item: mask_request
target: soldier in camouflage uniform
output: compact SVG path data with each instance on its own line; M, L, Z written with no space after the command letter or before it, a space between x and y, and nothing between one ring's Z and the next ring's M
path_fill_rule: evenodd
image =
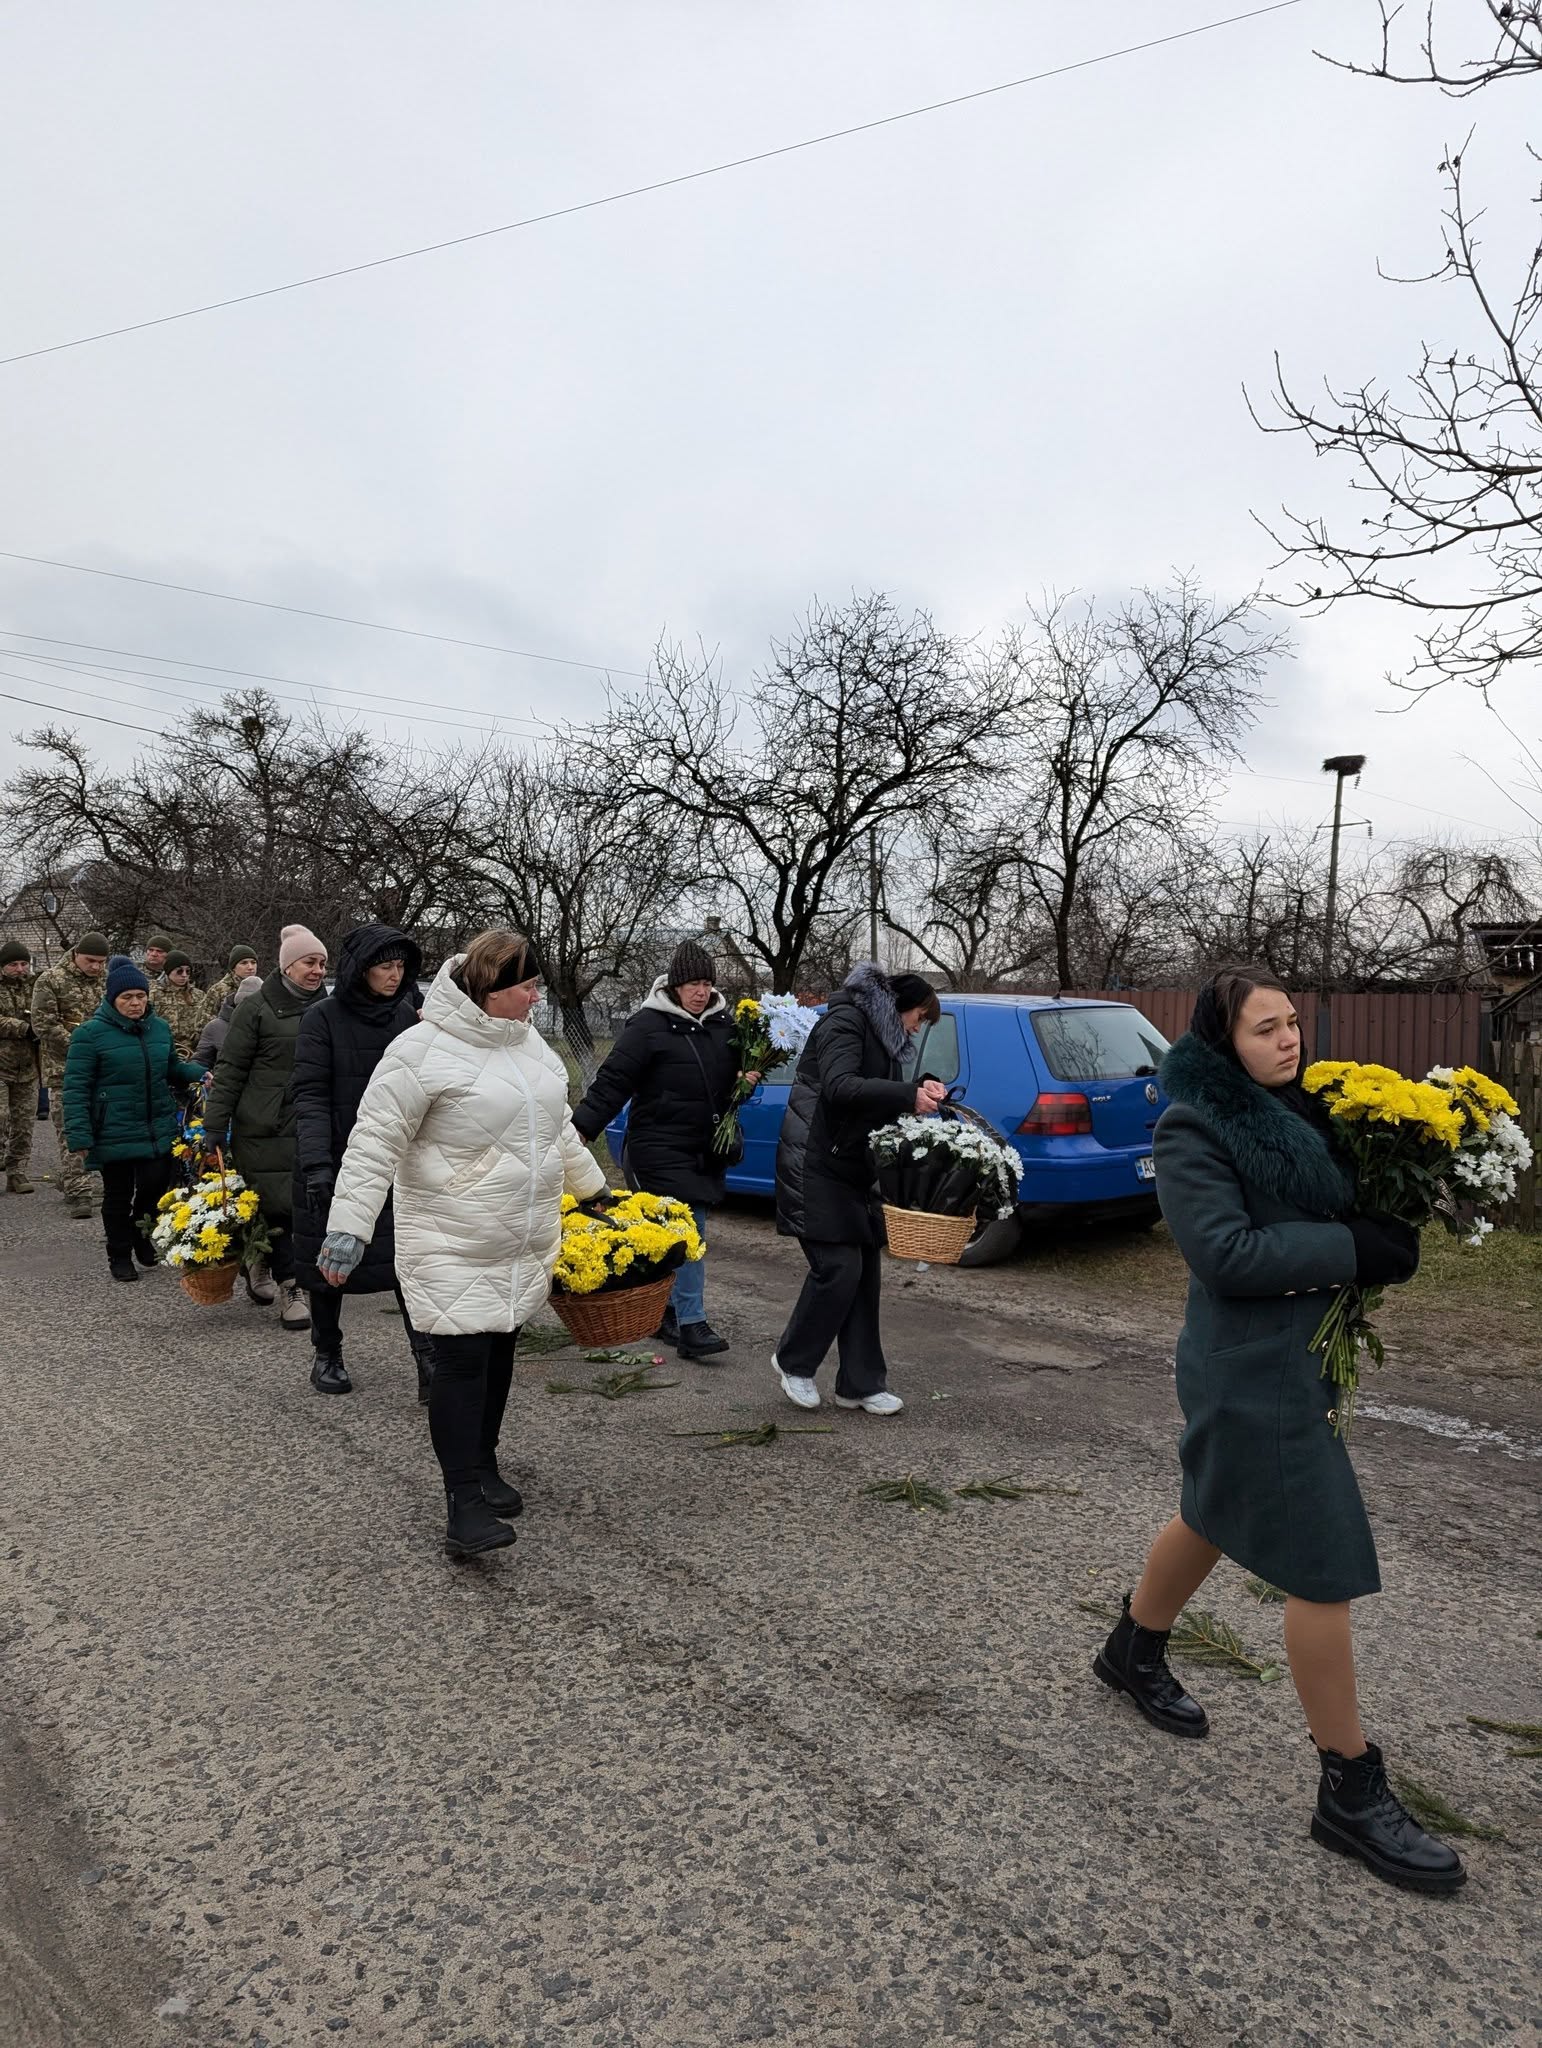
M70 1151L64 1138L62 1084L70 1036L99 1006L104 996L104 977L109 950L107 938L99 932L86 932L76 942L70 959L38 976L33 992L31 1019L39 1050L43 1085L49 1089L50 1111L60 1154L59 1188L70 1216L88 1220L95 1212L96 1179L86 1168L84 1155Z
M183 1060L190 1060L209 1013L205 994L190 982L191 961L187 954L174 950L168 954L164 976L152 984L152 1008L171 1027L176 1054Z
M217 1016L226 1001L233 997L243 980L257 974L257 952L255 947L245 942L240 942L231 948L228 958L229 971L212 985L206 993L206 1017Z
M31 1028L31 1004L34 984L28 948L17 940L7 940L0 948L0 1108L6 1112L0 1120L0 1143L4 1144L4 1169L7 1193L20 1195L35 1191L28 1174L36 1118L38 1082L37 1043Z

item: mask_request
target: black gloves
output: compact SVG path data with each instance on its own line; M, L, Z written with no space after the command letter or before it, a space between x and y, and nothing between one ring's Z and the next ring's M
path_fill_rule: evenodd
M1378 1213L1349 1218L1348 1225L1354 1239L1356 1252L1356 1283L1364 1288L1404 1283L1412 1279L1418 1270L1420 1251L1420 1236L1413 1226L1389 1215Z
M325 1205L329 1206L335 1189L335 1170L331 1165L307 1168L304 1177L306 1191L312 1205L318 1207Z

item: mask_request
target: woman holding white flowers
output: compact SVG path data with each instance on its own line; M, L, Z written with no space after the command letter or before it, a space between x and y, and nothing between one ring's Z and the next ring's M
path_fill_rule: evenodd
M730 1005L715 985L715 963L703 945L689 940L677 948L666 973L659 976L642 1005L628 1021L573 1116L576 1129L590 1143L631 1102L623 1167L631 1187L685 1201L692 1209L698 1234L706 1240L708 1212L724 1199L726 1171L735 1154L714 1149L715 1128L735 1098L740 1077ZM687 1360L715 1356L730 1348L706 1318L705 1259L685 1262L679 1269L659 1337Z
M449 1504L445 1549L461 1558L510 1544L523 1498L499 1473L496 1456L520 1326L547 1299L561 1236L560 1204L565 1191L583 1200L604 1190L605 1177L574 1128L568 1107L566 1070L529 1020L540 993L541 963L527 939L510 930L484 932L441 968L424 1003L421 1023L389 1041L368 1080L342 1160L317 1266L327 1283L341 1287L362 1262L388 1197L394 1193L396 1271L413 1327L433 1338L434 1368L428 1404L431 1435Z
M798 1238L810 1271L772 1362L787 1398L802 1409L821 1405L815 1376L833 1343L838 1352L835 1404L879 1416L898 1414L904 1401L889 1389L880 1331L881 1248L885 1239L868 1142L873 1131L905 1114L934 1114L947 1091L937 1079L914 1084L900 1079L908 1038L940 1013L936 992L924 978L913 974L888 975L866 962L834 993L801 1058L782 1126L776 1173L778 1230Z

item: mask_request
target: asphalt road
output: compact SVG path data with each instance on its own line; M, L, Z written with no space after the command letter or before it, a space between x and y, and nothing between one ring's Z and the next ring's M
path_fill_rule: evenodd
M548 1377L587 1375L573 1352L520 1361L505 1466L529 1497L516 1549L466 1568L443 1557L441 1501L400 1325L367 1300L344 1316L355 1396L326 1402L308 1388L309 1346L245 1303L201 1310L162 1272L131 1291L108 1281L98 1236L46 1190L0 1202L4 1319L3 1661L0 1665L0 2040L9 2048L326 2043L708 2048L745 2041L911 2048L923 2043L1444 2044L1542 2042L1542 1770L1463 1717L1542 1720L1542 1415L1537 1383L1495 1389L1449 1377L1378 1389L1381 1402L1454 1419L1455 1439L1409 1420L1364 1420L1358 1450L1388 1591L1359 1609L1367 1717L1392 1760L1508 1839L1467 1844L1471 1883L1451 1902L1399 1894L1307 1841L1314 1764L1289 1686L1192 1671L1215 1728L1204 1745L1162 1739L1089 1676L1103 1628L1077 1602L1118 1600L1177 1487L1169 1335L1114 1304L1074 1320L1014 1272L888 1274L888 1324L901 1420L826 1413L833 1433L720 1451L671 1432L797 1416L779 1397L766 1358L801 1268L757 1216L726 1218L711 1267L711 1305L736 1341L726 1366L669 1369L677 1388L616 1403L544 1391ZM864 1497L864 1484L911 1473L948 1485L1003 1473L1077 1491L922 1515ZM1279 1618L1223 1566L1211 1600L1262 1656L1279 1650Z

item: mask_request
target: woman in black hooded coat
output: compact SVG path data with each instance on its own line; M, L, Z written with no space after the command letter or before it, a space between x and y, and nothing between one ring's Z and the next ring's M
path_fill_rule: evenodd
M393 1219L389 1198L361 1261L341 1290L326 1283L317 1266L336 1177L368 1083L388 1043L418 1022L411 994L421 968L421 950L404 932L373 922L348 933L341 944L333 993L304 1014L297 1044L291 1085L296 1132L293 1229L297 1281L309 1291L314 1359L310 1380L320 1393L347 1394L353 1386L342 1359L340 1320L343 1294L395 1292L417 1368L419 1401L427 1401L432 1371L431 1339L414 1329L396 1279Z
M772 1362L790 1401L804 1409L821 1405L815 1375L833 1342L838 1350L836 1405L878 1415L896 1415L905 1404L889 1390L880 1333L881 1250L884 1234L869 1143L872 1132L906 1114L934 1113L946 1091L936 1079L917 1083L900 1078L909 1036L940 1013L935 989L918 974L886 975L873 963L862 963L834 995L801 1055L782 1126L776 1166L777 1230L798 1238L810 1271Z

